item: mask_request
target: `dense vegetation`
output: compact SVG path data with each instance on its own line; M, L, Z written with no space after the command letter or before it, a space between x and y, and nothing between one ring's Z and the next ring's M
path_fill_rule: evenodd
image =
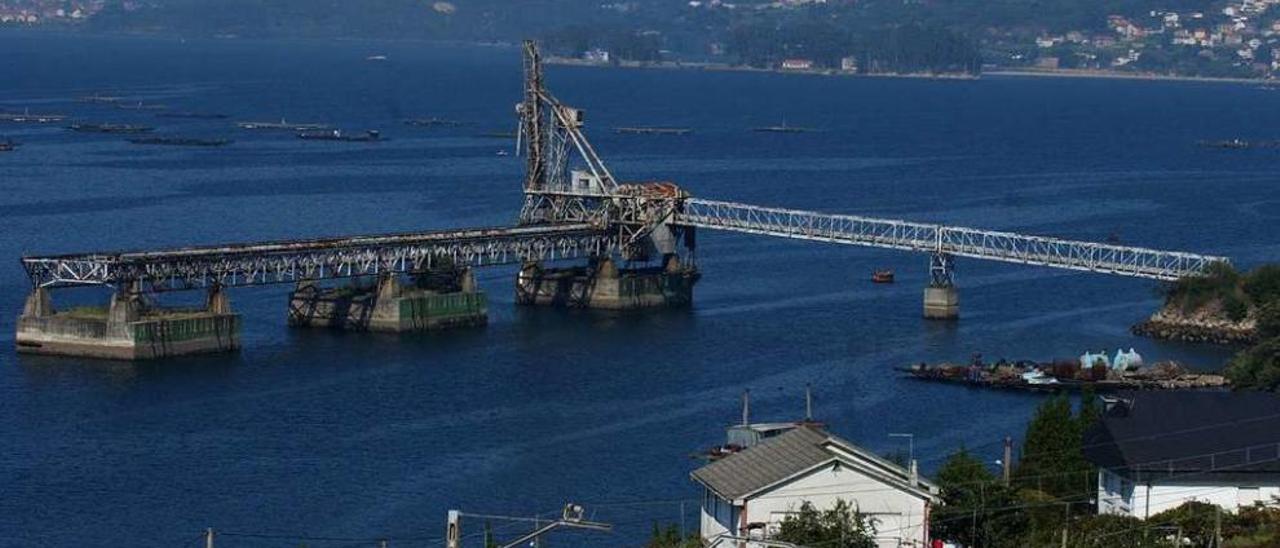
M1071 401L1065 396L1058 396L1043 403L1028 426L1022 450L1022 460L1014 471L1009 486L996 478L986 466L963 448L949 457L935 477L945 504L932 514L931 528L934 536L970 545L996 547L1058 544L1065 523L1069 525L1068 537L1078 539L1071 546L1090 546L1088 539L1118 526L1117 519L1092 516L1090 507L1084 503L1096 490L1096 472L1084 458L1082 450L1084 431L1096 421L1099 413L1095 398L1086 394L1078 412L1073 412Z
M1236 388L1274 390L1280 389L1280 265L1265 265L1246 273L1240 273L1228 264L1213 264L1206 276L1186 278L1166 287L1164 291L1167 305L1191 314L1199 310L1219 308L1222 316L1233 321L1253 320L1256 324L1258 343L1238 353L1227 367L1226 374Z
M1027 428L1021 460L1008 487L991 473L987 465L962 448L950 456L935 476L944 504L932 514L931 525L933 536L967 545L997 548L1029 546L1060 546L1065 529L1066 545L1074 548L1123 546L1133 548L1148 548L1184 546L1213 547L1215 527L1219 519L1225 547L1280 546L1280 508L1260 505L1230 513L1210 504L1194 502L1144 520L1130 517L1097 514L1091 502L1096 493L1096 474L1083 455L1083 435L1097 419L1100 411L1092 395L1085 395L1077 413L1072 413L1070 400L1061 395L1043 403ZM1185 541L1179 544L1171 538L1180 530Z
M827 546L835 548L875 548L875 526L870 520L855 510L847 501L837 500L836 504L824 511L817 510L808 502L803 503L796 513L788 515L781 525L780 530L775 539L803 546Z
M834 548L876 548L874 523L855 509L850 503L844 500L838 500L830 509L818 510L806 500L796 511L785 518L773 540L788 542L801 546L818 546ZM676 526L670 525L664 528L654 524L651 537L645 548L698 548L704 545L696 532L682 539Z
M652 529L650 540L646 543L645 548L702 548L703 544L698 533L694 531L682 537L679 529L677 525L671 524L661 528L656 522Z

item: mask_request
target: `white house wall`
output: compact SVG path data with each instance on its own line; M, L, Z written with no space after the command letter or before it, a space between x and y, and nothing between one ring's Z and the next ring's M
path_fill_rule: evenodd
M916 546L923 546L925 541L926 504L924 500L901 489L865 475L847 465L828 465L822 468L747 501L748 523L767 523L770 533L775 533L787 516L798 511L802 502L807 500L818 510L828 509L841 499L853 505L864 515L875 521L879 547L911 546L913 540Z
M709 540L725 533L737 535L737 524L732 522L733 516L732 507L730 503L719 498L709 490L705 489L700 514L700 531L702 538Z
M1099 513L1127 515L1144 519L1193 501L1217 505L1228 511L1234 511L1257 502L1270 502L1280 495L1280 485L1260 485L1256 484L1228 485L1217 483L1157 482L1150 485L1129 483L1120 476L1103 470L1099 478Z

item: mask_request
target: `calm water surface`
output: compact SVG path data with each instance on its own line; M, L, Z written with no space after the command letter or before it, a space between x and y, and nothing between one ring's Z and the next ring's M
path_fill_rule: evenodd
M1039 398L914 383L891 374L894 366L921 360L1074 356L1086 349L1134 347L1149 358L1182 360L1209 369L1223 363L1225 351L1133 338L1126 328L1159 305L1151 282L964 260L959 265L963 320L953 325L923 322L919 314L928 261L919 255L728 234L703 234L698 257L704 273L693 310L622 316L513 307L512 269L484 270L479 279L492 301L488 328L448 334L391 336L290 330L285 326L285 286L237 289L232 303L244 316L244 349L239 354L135 364L15 356L11 349L14 325L28 286L16 259L22 255L512 223L519 207L520 160L494 154L514 143L474 135L513 128L521 65L517 50L351 42L186 41L125 38L66 38L0 34L0 106L69 113L87 121L148 123L164 134L232 137L238 142L223 149L143 148L109 135L74 134L55 127L3 126L0 133L26 145L0 159L0 317L0 546L177 546L209 528L295 539L224 537L219 546L295 546L301 537L406 539L391 545L437 545L448 509L532 516L576 500L618 527L613 536L556 535L554 545L641 545L653 521L679 522L681 499L696 498L690 454L717 442L738 415L737 396L749 387L757 419L798 418L806 382L816 386L816 413L838 433L879 452L905 449L889 432L912 432L926 472L962 443L995 460L1003 435L1020 433ZM1227 254L1245 266L1280 256L1280 151L1198 149L1197 139L1276 139L1280 94L1245 85L1008 78L963 82L550 67L548 81L562 99L587 109L595 143L620 178L675 180L698 196L798 208L905 218L1099 240L1115 232L1127 243ZM380 129L392 140L374 144L299 142L288 135L236 131L232 121L283 118L298 122L328 122L351 130ZM71 102L96 91L232 117L227 120L182 120ZM672 125L696 128L689 137L618 136L607 130L620 125ZM401 118L431 116L469 121L463 128L427 130L402 126ZM753 134L747 128L784 122L823 130L797 135ZM58 306L106 300L102 291L78 290L55 294ZM872 286L872 269L896 269L897 285ZM201 297L167 296L175 304Z

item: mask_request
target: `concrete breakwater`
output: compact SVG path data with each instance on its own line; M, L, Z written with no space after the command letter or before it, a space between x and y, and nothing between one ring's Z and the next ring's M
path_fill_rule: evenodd
M1232 321L1219 314L1204 312L1187 313L1174 306L1167 306L1146 320L1133 326L1130 331L1136 335L1165 340L1226 345L1244 345L1256 343L1258 339L1256 324L1252 318L1247 318L1241 321Z
M151 359L194 354L233 351L240 347L240 316L231 312L225 294L220 291L211 291L205 309L164 308L148 304L139 294L121 293L113 295L110 306L103 308L81 308L60 312L55 310L46 290L40 287L29 296L17 324L16 349L21 353L127 360Z
M683 307L692 304L694 286L701 276L695 267L681 264L676 255L667 255L662 267L621 269L609 258L599 259L584 267L549 269L535 263L526 264L518 273L516 285L516 300L518 304L614 310L630 310L663 307Z
M488 319L487 298L476 286L472 271L466 269L431 272L416 276L413 284L405 285L394 275L383 276L376 284L362 285L355 281L340 287L323 288L311 281L299 283L289 297L288 324L293 327L319 327L363 331L400 332L423 331L486 325Z

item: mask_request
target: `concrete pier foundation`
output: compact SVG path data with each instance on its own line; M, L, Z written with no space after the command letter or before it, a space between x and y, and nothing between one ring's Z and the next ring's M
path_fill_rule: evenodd
M610 258L599 259L584 267L547 269L536 263L526 264L519 272L516 283L516 303L526 305L553 306L615 310L628 310L663 307L682 307L692 304L693 288L700 276L695 267L682 265L678 257L673 254L665 257L663 266L631 269L619 269Z
M221 289L211 289L206 309L163 308L149 305L134 288L113 294L109 307L83 307L61 312L55 311L48 289L38 288L29 295L17 323L16 350L21 353L126 360L141 360L195 354L233 351L240 347L240 317L232 312L225 294Z
M487 325L487 298L476 286L473 273L468 269L457 271L435 272L420 274L413 284L406 285L395 275L382 276L375 284L362 285L357 282L338 287L322 288L313 282L300 282L290 295L288 325L296 327L316 327L362 331L399 332L423 331Z
M936 287L925 287L923 312L926 319L943 320L954 320L959 318L959 306L958 291L954 286Z

